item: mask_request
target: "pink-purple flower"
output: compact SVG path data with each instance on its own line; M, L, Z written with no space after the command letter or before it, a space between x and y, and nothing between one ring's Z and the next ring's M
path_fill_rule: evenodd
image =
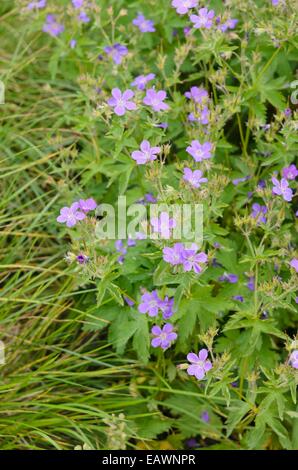
M208 99L208 92L202 87L200 87L194 86L189 89L191 90L184 93L185 97L194 101L195 103L200 104L207 101Z
M197 6L198 4L198 0L172 0L172 1L171 5L175 8L177 13L181 15L187 14L189 10Z
M135 160L137 164L142 165L140 164L145 164L150 161L152 161L156 159L158 154L162 151L160 147L151 147L149 141L145 140L143 140L140 146L140 150L134 151L132 152L131 157Z
M294 350L291 354L289 360L289 362L293 368L298 369L298 350Z
M187 373L192 376L195 376L197 380L201 380L205 377L206 373L207 372L212 369L212 365L211 361L207 359L208 357L208 351L205 349L201 349L198 355L197 355L193 353L189 353L187 356L188 361L192 364L187 368Z
M171 343L177 339L177 334L173 331L174 329L173 325L169 323L167 323L162 327L164 328L160 328L158 325L153 326L151 331L153 335L156 337L152 339L151 344L154 348L159 347L160 347L164 350L165 350L171 346Z
M27 9L30 10L37 9L41 9L46 7L47 0L40 0L38 1L33 1L28 4Z
M166 92L163 90L157 91L153 88L151 88L146 91L146 95L143 101L144 104L150 106L153 110L158 112L160 111L169 109L169 107L164 101L167 97Z
M214 10L210 10L209 12L207 8L202 8L198 10L199 15L193 15L195 14L190 15L190 19L193 24L194 24L194 28L197 29L204 28L209 29L212 27L214 15L215 15Z
M274 177L272 177L272 181L274 185L272 190L273 194L277 195L281 195L285 201L289 202L292 200L293 192L289 185L288 181L284 178L281 179L281 181L278 180Z
M141 75L137 76L131 84L131 86L133 86L140 90L144 90L145 88L147 83L155 78L155 74L153 73L152 73L145 75Z
M148 313L149 316L154 317L158 315L159 307L160 303L160 299L156 290L154 290L154 291L143 294L141 298L141 302L138 308L139 312L143 314Z
M204 106L204 107L200 109L198 108L193 112L188 115L188 120L191 122L197 122L203 125L207 125L209 122L210 112L207 106Z
M83 220L86 216L86 214L80 210L79 202L75 202L69 207L63 207L60 211L60 215L56 218L57 222L62 223L66 223L66 227L71 227L75 226L77 222Z
M293 164L290 165L290 166L283 168L282 173L282 175L285 179L290 180L295 180L298 175L298 171L297 167Z
M140 31L144 33L149 32L155 32L154 22L151 20L145 18L143 14L139 13L137 17L134 19L132 23L139 28Z
M198 247L194 242L189 248L185 247L182 243L177 243L172 247L165 247L163 250L163 260L173 265L181 265L186 273L187 272L193 270L197 274L202 272L204 264L207 263L208 258L206 254L203 252L198 253Z
M202 183L208 182L208 179L204 177L202 177L203 174L201 170L196 170L192 171L190 168L186 167L185 169L184 167L184 174L183 179L189 183L192 186L196 188L198 188L200 187Z
M135 103L130 100L134 97L134 93L132 90L128 89L126 90L122 93L119 88L113 88L112 91L112 97L108 100L108 104L112 107L114 108L114 112L119 116L123 116L126 112L126 110L135 110L137 107Z
M46 16L46 21L42 29L43 31L47 33L53 37L56 37L60 35L64 30L64 25L59 23L58 22L55 16L51 14L50 14Z
M159 216L160 217L152 217L150 221L151 224L154 232L156 233L160 233L161 237L164 238L169 239L171 235L171 231L176 225L176 221L172 218L170 218L168 213L166 212L161 212Z
M182 264L182 257L184 250L184 245L181 243L175 243L173 247L165 247L163 250L163 257L164 261L173 265L173 266Z
M188 153L193 157L196 162L200 162L203 160L208 159L212 157L212 150L213 146L211 142L206 142L202 144L197 140L192 140L191 145L186 148L187 153Z
M267 212L268 211L266 206L258 204L259 203L254 203L252 206L252 211L251 216L256 219L258 224L262 223L266 223L267 219L266 219L265 215Z

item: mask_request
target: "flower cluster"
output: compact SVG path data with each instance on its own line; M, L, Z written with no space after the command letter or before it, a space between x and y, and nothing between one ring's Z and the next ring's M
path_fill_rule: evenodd
M196 244L192 243L190 248L186 248L184 244L180 243L176 243L173 247L165 247L163 250L163 257L164 261L174 266L181 265L186 273L187 272L193 270L197 274L201 273L203 269L203 265L207 262L208 258L206 254L203 252L198 253L198 248Z
M60 211L60 215L56 218L57 222L61 223L65 223L68 228L75 226L78 221L85 219L87 213L94 210L97 206L97 205L93 198L90 198L86 200L81 199L77 202L75 202L69 207L63 207Z

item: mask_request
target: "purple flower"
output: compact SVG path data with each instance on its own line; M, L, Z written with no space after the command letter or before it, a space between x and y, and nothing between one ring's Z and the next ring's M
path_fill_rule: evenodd
M208 360L207 359L208 355L208 351L205 349L201 349L198 355L197 355L193 353L189 353L187 356L188 361L192 364L188 367L187 372L189 375L194 376L199 380L201 380L205 377L205 373L212 369L212 363Z
M68 227L72 227L76 225L77 221L83 220L86 216L83 212L80 211L79 203L78 202L74 202L70 207L63 207L60 211L60 215L56 218L57 222L62 223L66 223L67 228Z
M140 146L140 150L134 151L131 153L131 157L135 160L137 164L146 164L147 162L155 160L157 158L156 154L160 153L161 149L160 147L151 147L149 141L145 140L143 140Z
M210 422L210 417L208 411L203 411L201 414L201 418L203 422L208 423Z
M152 107L153 110L158 112L162 110L166 110L170 107L165 103L163 102L166 98L167 96L165 91L163 90L157 91L153 88L151 88L146 91L146 95L144 99L143 98L143 103L151 107Z
M123 255L127 253L127 250L122 240L116 240L115 243L115 247L117 252L121 253Z
M168 128L168 124L165 122L163 122L159 124L155 124L154 126L159 128L166 129Z
M145 18L143 14L139 13L137 17L132 21L133 24L138 27L140 31L144 33L149 32L156 32L153 21Z
M41 9L45 7L46 7L47 0L41 0L37 1L33 1L28 4L27 9L30 10L37 9Z
M156 290L155 290L151 292L153 293L147 292L142 295L141 299L142 301L138 307L138 311L143 314L148 313L149 317L154 317L158 315L158 313L160 302L160 298L159 298Z
M77 9L81 8L83 6L84 2L84 0L72 0L73 7Z
M188 13L188 9L189 10L197 6L198 2L198 0L172 0L172 1L171 5L175 8L177 13L181 15Z
M191 27L185 27L183 30L185 36L187 37L190 33L191 31Z
M71 39L69 44L71 49L74 49L77 43L76 39Z
M251 216L256 219L258 224L262 222L262 223L266 223L267 220L265 216L263 215L267 213L267 207L263 205L262 207L259 203L254 203L252 206L252 211Z
M298 369L298 350L294 350L291 354L289 360L289 362L293 368Z
M248 279L248 281L246 285L249 290L253 292L254 290L255 292L255 277L253 276L249 276Z
M188 153L193 157L196 162L200 162L203 160L208 159L212 157L211 153L213 145L209 142L206 142L202 144L197 140L192 140L191 145L186 148L187 153Z
M135 110L137 107L135 103L129 100L133 99L134 93L132 90L128 89L126 90L122 93L119 88L113 88L112 91L112 96L113 97L108 100L108 104L112 107L114 107L114 112L119 116L121 116L125 114L127 109L128 110Z
M164 350L165 350L170 346L172 342L176 340L177 336L177 335L173 330L174 328L172 324L168 323L167 323L163 326L162 330L158 325L153 326L151 332L156 337L152 339L151 344L154 348L159 347L160 347Z
M203 28L210 29L212 26L212 20L214 16L214 10L210 10L209 12L207 8L202 8L200 9L199 10L199 16L197 15L190 15L190 19L193 24L195 29Z
M297 273L298 273L298 258L293 258L295 259L291 260L290 265L293 269L294 268Z
M293 199L292 198L293 193L291 188L289 188L289 184L287 180L283 177L280 182L274 177L272 177L272 181L274 185L273 190L272 188L272 193L277 195L281 195L285 201L289 202Z
M89 260L90 258L87 256L83 254L81 254L77 256L76 259L79 264L86 264Z
M115 64L119 65L122 61L122 58L128 54L128 50L126 46L116 43L115 45L109 46L104 47L104 52L111 57Z
M224 23L220 24L218 27L222 32L226 32L229 29L234 29L238 22L238 20L236 19L229 19Z
M240 183L247 181L249 178L250 180L250 176L244 176L246 177L237 178L232 180L232 182L235 186L239 184Z
M279 2L279 0L273 0L271 1L272 5L273 6L278 6Z
M208 100L208 92L202 87L200 87L194 86L190 88L190 91L184 93L185 97L192 100L196 103L201 104L207 100Z
M166 212L161 212L159 217L155 217L151 218L150 222L152 226L155 233L160 233L162 238L164 238L169 239L171 235L171 229L173 229L176 225L176 221L172 218L170 218L168 213Z
M152 203L156 203L157 201L157 200L151 193L147 193L146 195L145 193L145 202Z
M244 297L240 295L236 295L232 297L234 301L235 300L241 302L241 303L244 302Z
M136 89L143 90L144 90L147 83L155 78L155 74L153 73L151 73L147 75L141 75L137 76L131 84L131 86L134 86L138 88Z
M168 296L165 296L164 300L161 300L159 306L160 309L162 313L163 318L166 320L170 318L174 313L174 309L173 311L174 305L174 298L168 298Z
M196 244L194 243L193 243L190 249L184 249L183 253L182 254L182 262L184 271L187 272L192 270L197 274L202 272L202 264L206 263L208 259L207 255L203 252L197 253L198 248Z
M287 118L291 117L292 113L292 112L290 108L286 108L284 111L285 117Z
M285 179L290 180L295 180L295 179L298 175L298 171L297 167L293 164L292 163L289 167L283 168L282 173L282 175Z
M47 33L53 37L57 37L58 36L64 31L64 25L58 23L55 16L53 15L47 15L46 19L46 23L44 25L42 29L42 31Z
M203 125L207 125L209 122L210 112L207 106L205 106L200 110L196 109L195 113L190 113L188 116L188 120L191 122L197 122Z
M81 11L78 16L78 20L84 23L87 23L91 21L89 17L88 16L85 11Z
M194 448L198 446L199 445L197 441L195 440L197 439L192 438L190 440L189 438L186 442L187 447L190 448Z
M176 243L172 248L170 247L165 247L163 250L163 258L164 260L172 265L178 265L182 263L182 255L184 251L184 245L181 243Z
M88 212L93 210L98 206L93 198L89 198L85 200L81 199L79 201L79 206L80 210L84 212L84 213L88 213Z
M208 179L206 178L202 178L202 174L203 174L201 170L196 170L192 171L191 169L186 167L185 169L184 167L184 174L183 179L189 183L194 187L197 188L199 188L202 182L203 183L208 182Z
M234 274L224 273L223 275L219 277L219 281L224 281L228 282L232 284L237 283L239 278L238 279L238 275Z

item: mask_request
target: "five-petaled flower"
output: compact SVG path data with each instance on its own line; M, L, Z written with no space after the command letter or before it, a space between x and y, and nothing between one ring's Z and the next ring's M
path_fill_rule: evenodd
M285 201L289 202L292 200L293 192L289 185L288 181L284 178L282 178L280 182L274 177L272 177L272 181L274 185L272 190L273 194L277 195L281 195Z
M202 144L197 140L192 140L191 145L186 148L187 153L188 153L193 157L196 162L200 162L203 160L208 159L212 157L212 150L213 146L211 142L206 142Z
M143 140L140 146L140 150L134 151L131 153L131 157L135 160L137 164L142 165L140 164L145 164L150 161L152 161L156 159L158 154L162 151L160 147L151 147L149 141L145 140Z
M89 198L85 200L81 199L79 201L79 209L85 213L89 213L88 212L93 210L96 209L97 205L94 199L93 198Z
M164 328L160 328L158 325L153 326L151 332L156 337L152 339L151 344L154 348L159 347L160 347L164 350L165 350L170 347L171 343L176 340L177 336L177 334L173 331L174 329L173 325L169 323L167 323L162 327Z
M108 100L108 104L112 107L114 108L114 112L119 116L123 116L126 112L126 110L135 110L137 107L135 103L130 100L134 97L134 93L132 90L128 89L126 90L122 93L119 88L113 88L112 91L112 97Z
M204 102L208 101L208 92L202 87L200 87L194 86L189 89L191 90L184 93L185 97L192 100L196 103L198 104L202 104Z
M190 19L193 24L194 24L194 28L197 29L204 28L209 29L211 28L213 23L213 19L215 14L214 10L210 10L209 12L207 8L202 8L198 11L199 15L193 15L195 14L190 15Z
M78 221L83 220L86 216L86 214L80 210L80 207L79 202L75 202L69 207L63 207L60 211L60 215L56 218L57 222L62 223L66 223L67 228L68 227L73 227Z
M142 13L139 13L137 17L134 19L132 23L139 28L140 31L144 33L147 32L155 32L154 22L152 20L146 19Z
M169 109L169 107L166 103L162 102L166 99L167 96L165 91L163 90L157 91L153 88L151 88L146 91L146 95L144 99L143 98L143 103L151 107L155 111L159 112L160 111Z
M198 380L202 380L205 376L206 372L207 372L212 369L212 364L209 359L208 361L207 359L208 355L208 351L205 349L201 349L198 355L197 355L193 353L189 353L187 356L188 361L192 364L187 368L187 373L192 376L195 376Z
M293 164L290 165L290 166L283 168L282 173L282 175L285 179L290 180L295 180L298 175L298 171L297 167Z

